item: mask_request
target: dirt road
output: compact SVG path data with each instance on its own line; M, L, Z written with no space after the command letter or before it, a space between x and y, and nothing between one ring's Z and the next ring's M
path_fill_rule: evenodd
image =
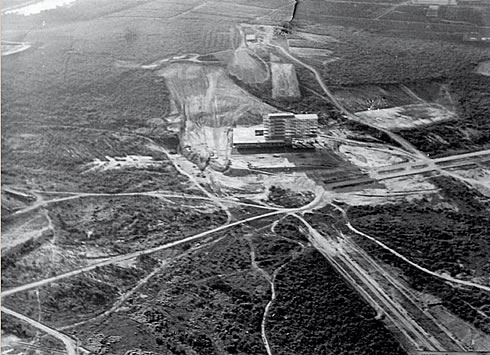
M231 223L226 224L216 228L176 241L155 247L123 255L116 256L97 263L62 274L49 278L41 280L3 291L1 295L2 298L13 294L42 286L58 280L64 279L70 277L93 270L98 267L112 264L132 259L142 255L151 254L163 250L175 247L179 245L200 239L214 233L253 221L285 213L292 213L311 210L321 204L323 196L322 194L317 194L314 200L302 207L290 209L280 209L270 212Z
M10 315L27 323L39 329L61 341L62 341L65 346L68 355L75 355L80 354L78 350L82 350L84 352L88 354L88 351L77 346L76 341L71 338L65 334L58 331L34 320L21 314L2 306L1 311L6 314Z
M417 156L422 160L427 160L427 156L418 150L411 144L406 140L390 131L368 123L364 122L358 117L346 109L333 95L329 89L324 82L320 74L316 69L290 54L287 50L280 46L268 42L268 45L279 50L283 54L288 58L309 70L313 73L318 83L327 96L330 100L339 110L343 114L348 118L354 121L359 122L365 125L369 126L382 132L388 135L392 139L402 146L406 150Z
M376 309L382 309L387 318L394 327L401 333L414 349L422 348L436 350L445 350L441 343L417 322L410 315L401 304L387 294L373 278L363 265L349 255L348 250L342 243L342 241L335 241L327 236L323 236L302 217L297 214L293 214L307 229L311 242L316 249L323 254L335 269Z

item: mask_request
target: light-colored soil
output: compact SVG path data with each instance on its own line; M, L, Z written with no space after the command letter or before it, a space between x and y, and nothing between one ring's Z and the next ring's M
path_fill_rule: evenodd
M477 167L479 168L463 169L453 170L452 172L458 175L468 179L472 182L472 186L479 190L483 194L490 197L490 168Z
M291 46L289 47L290 51L293 55L307 58L314 57L329 57L333 52L329 50L325 49L314 48L302 47L297 47L289 45Z
M481 63L480 63L477 68L477 73L487 76L490 76L490 61L486 61Z
M193 153L198 154L203 161L212 157L217 163L226 164L231 146L229 130L237 124L251 125L262 122L262 116L268 113L276 111L273 107L267 105L238 86L228 77L223 68L189 63L174 63L160 70L158 74L164 77L168 86L180 118L180 127L183 131L181 138L182 147L189 146Z
M43 11L55 9L59 7L68 5L78 0L42 0L40 1L28 4L28 5L20 7L10 10L6 11L5 14L13 14L26 16L38 14Z
M376 205L400 202L401 201L416 201L425 198L430 198L430 196L437 193L437 188L422 176L416 175L386 180L382 184L386 187L366 188L353 194L352 192L340 193L335 196L336 200L352 205Z
M118 169L131 168L135 168L142 169L150 167L156 167L160 164L158 161L154 161L151 156L144 156L131 155L123 157L114 157L106 156L106 160L101 160L97 158L92 162L86 165L87 170L84 171L84 173L89 172L111 170Z
M366 123L373 124L379 127L387 129L406 129L423 126L447 120L455 119L457 116L442 106L435 104L415 104L413 105L409 105L385 109L358 112L355 114L366 122Z
M38 238L45 233L49 231L49 222L44 212L38 210L27 219L20 219L6 225L2 226L2 237L1 235L2 252L6 251L15 246L22 244L29 240Z
M470 345L474 340L474 350L486 350L490 349L490 335L486 334L472 326L468 323L457 317L442 306L434 306L430 308L430 313L436 317L439 321L442 324L449 329L457 338L461 339L463 343Z
M228 71L239 80L248 84L263 83L269 79L269 70L265 62L258 57L250 50L244 47L241 47L234 51L234 55L228 65Z
M400 163L402 163L406 160L398 155L390 154L387 152L369 148L343 144L339 147L339 151L345 155L354 165L365 168L373 168L387 166Z
M31 47L31 45L26 43L5 42L4 41L1 45L1 56L6 56L21 52Z
M314 42L321 43L325 43L339 42L336 38L326 35L321 35L312 33L304 32L297 32L296 34L307 40Z
M299 85L295 69L293 64L285 63L276 63L271 63L272 79L272 95L274 99L289 98L297 98L301 96Z

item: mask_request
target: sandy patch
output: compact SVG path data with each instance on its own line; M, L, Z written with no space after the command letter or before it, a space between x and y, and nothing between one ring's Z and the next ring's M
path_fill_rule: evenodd
M359 112L355 114L366 122L387 129L406 129L428 125L438 122L453 119L457 117L454 113L449 111L444 107L437 104L412 104L414 105L409 105L377 110L371 110Z
M4 41L1 45L1 56L6 56L21 52L31 47L31 45L27 43L23 43L9 42Z
M131 168L144 169L150 167L155 167L160 166L161 162L152 160L154 159L150 156L144 156L131 155L123 157L115 157L105 156L106 160L101 160L96 158L93 162L86 164L87 169L83 173L98 171L112 170L117 169Z
M364 168L375 168L397 164L402 163L406 161L403 157L383 151L375 149L371 149L367 147L362 147L347 145L344 144L339 147L339 151L347 157L351 163L357 166Z
M481 63L477 66L477 73L487 76L490 76L490 61L486 61Z
M279 63L271 62L272 80L272 95L274 99L287 98L297 98L301 96L299 85L295 69L293 64L287 63Z
M262 116L268 113L277 111L272 107L267 105L238 86L227 75L223 68L209 65L205 66L191 63L176 63L168 65L157 73L164 77L170 92L180 119L181 141L182 148L187 146L197 157L192 158L205 162L212 158L216 163L226 166L231 148L231 128L239 124L249 125L256 124L262 121Z
M73 3L78 0L44 0L37 2L33 3L29 3L28 5L5 11L4 14L11 14L27 16L32 15L38 14L44 11L55 9L58 7L66 6Z
M290 45L289 49L292 54L296 56L305 57L321 57L330 56L333 52L329 50L325 49L312 48L304 47L297 47L293 46L292 48Z
M246 48L242 47L234 51L234 55L232 56L227 68L231 75L235 76L239 80L249 84L262 83L268 80L270 75L269 70L266 63L257 56L251 51Z

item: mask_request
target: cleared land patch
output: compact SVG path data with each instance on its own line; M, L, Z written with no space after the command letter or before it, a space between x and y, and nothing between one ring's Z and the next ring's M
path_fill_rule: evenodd
M295 68L293 64L285 63L279 63L271 62L272 80L272 99L279 99L296 98L301 97L298 81Z
M436 123L453 119L457 117L455 113L449 111L445 108L436 104L415 104L406 106L391 108L357 112L356 115L361 118L367 123L376 125L383 128L392 130L403 129L408 129L416 127L430 125Z

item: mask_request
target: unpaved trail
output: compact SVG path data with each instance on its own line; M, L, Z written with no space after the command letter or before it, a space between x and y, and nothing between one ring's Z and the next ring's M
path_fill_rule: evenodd
M346 226L352 231L357 234L362 236L374 242L378 245L417 269L432 276L442 279L449 282L453 287L458 287L453 284L457 284L477 288L486 292L490 292L490 287L472 282L451 277L451 276L442 275L425 268L414 262L410 260L401 254L386 245L375 238L363 232L352 226L344 209L334 204L331 205L333 206L341 212L346 222Z
M27 323L36 328L41 330L50 335L63 342L65 346L68 355L78 355L78 349L81 349L76 345L76 341L64 334L56 330L34 320L21 314L2 306L1 309L2 312L9 315L21 320ZM85 349L84 352L88 353Z
M323 236L302 217L297 214L292 214L307 228L307 232L313 245L350 284L376 309L383 309L387 319L397 328L412 345L416 349L422 347L427 349L444 350L440 343L408 315L406 311L386 293L382 290L369 273L343 250L344 247L340 241L336 242L331 241L327 236Z
M268 42L268 45L281 51L286 57L309 70L313 73L318 83L321 87L330 100L339 110L343 114L350 119L354 121L359 122L376 129L388 135L392 139L401 145L405 149L410 152L418 156L422 160L428 160L427 156L421 152L406 140L390 131L371 124L365 122L358 117L347 110L333 95L329 89L324 82L320 74L316 69L290 54L287 50L280 46Z
M167 249L186 243L201 239L214 233L221 231L250 222L286 213L291 213L309 210L318 204L321 198L321 195L320 198L314 200L307 205L302 207L291 209L282 209L251 217L231 223L226 224L204 232L179 240L162 245L134 252L109 258L100 262L93 264L62 274L6 290L2 292L1 296L2 298L16 293L43 286L59 280L67 278L93 270L99 267L133 259L141 255L146 255Z
M11 216L17 216L28 213L45 206L55 203L79 199L81 198L100 197L114 198L115 197L123 197L144 196L160 198L171 198L188 199L208 201L219 201L221 204L226 203L264 209L277 210L277 208L268 206L258 205L236 201L229 199L215 197L214 199L208 197L179 194L162 193L162 191L156 190L156 191L125 193L88 193L80 192L82 193L74 192L49 192L55 194L57 193L62 194L71 194L73 195L49 200L45 200L38 202L33 205L21 210L14 212Z

